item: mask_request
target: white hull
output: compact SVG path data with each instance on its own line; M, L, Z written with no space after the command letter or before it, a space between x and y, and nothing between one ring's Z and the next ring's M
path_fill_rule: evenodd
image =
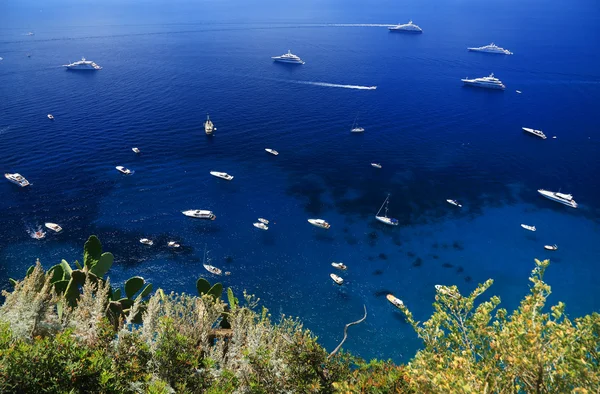
M398 220L393 218L389 218L384 216L375 216L376 219L381 222L385 224L393 226L397 226L398 224Z
M266 224L259 222L255 222L257 223L253 223L253 226L257 228L265 231L268 230L268 226Z
M491 54L510 55L512 55L512 52L505 50L494 50L475 48L468 48L469 51L476 52Z
M571 199L562 198L556 195L559 193L548 191L543 189L539 189L538 192L539 193L546 198L550 199L551 200L573 208L577 208L578 204L572 198L571 196Z
M414 24L413 24L412 20L408 22L410 23L388 27L388 30L391 32L415 33L422 33L422 29L418 26Z
M216 217L212 211L206 210L188 210L186 211L182 211L182 212L185 216L193 218L202 219L214 220L217 218Z
M12 174L6 173L4 174L5 178L12 183L13 183L21 187L25 187L30 185L29 181L27 181L24 177L17 173Z
M264 224L267 225L269 224L269 220L262 218L258 218L258 220L259 222Z
M169 241L167 245L168 247L175 248L179 248L180 246L181 245L174 241Z
M361 127L356 127L358 128L352 128L351 131L353 133L362 133L366 130L365 129Z
M276 57L272 57L272 59L276 62L291 64L305 64L305 62L303 61L294 60L288 59L284 59Z
M91 61L89 61L84 58L82 58L82 60L68 64L63 66L64 67L68 70L81 71L94 71L102 69L103 68L99 66L95 63Z
M133 148L132 149L132 150L134 153L139 154L140 152L139 148L135 147Z
M463 79L462 82L463 82L465 86L469 86L474 87L483 88L495 90L503 90L505 89L505 85L501 85L485 83L480 82L472 80Z
M540 130L536 130L531 128L522 127L522 129L526 132L543 139L545 139L547 138L545 134Z
M334 268L345 271L346 269L347 271L347 266L342 263L340 263L332 262L331 264Z
M330 228L330 224L325 221L321 219L308 219L308 222L314 226L325 229L329 229Z
M447 199L446 201L450 204L458 207L462 207L461 203L460 205L456 200Z
M49 223L45 223L45 227L49 229L58 233L58 232L62 231L62 227L55 223L53 223L47 222Z
M221 172L211 171L210 174L216 177L229 181L233 179L234 177L226 173Z
M521 224L521 227L527 230L534 232L536 231L536 227L534 226L530 226L525 224Z
M203 264L204 268L208 271L216 275L220 275L222 274L222 270L218 268L211 265Z
M381 164L377 163L371 163L371 166L375 168L381 169L382 168Z
M267 148L266 150L265 148L265 151L271 154L276 156L280 154L276 151L277 150Z
M547 250L554 251L558 249L557 245L546 245L543 247Z
M140 239L140 243L144 244L145 245L151 246L153 245L153 241L145 238L141 238L143 239Z
M389 295L386 295L386 299L395 306L398 307L400 307L404 305L402 301L391 294L387 294Z
M334 274L330 274L330 277L336 284L341 285L344 283L344 280L340 277Z
M119 172L125 175L130 175L134 172L122 166L118 166L116 167L115 167Z
M49 114L47 115L48 119L53 120L54 120L54 116L51 114Z

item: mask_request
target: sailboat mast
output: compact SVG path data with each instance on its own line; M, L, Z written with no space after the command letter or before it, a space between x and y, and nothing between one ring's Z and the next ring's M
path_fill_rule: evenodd
M379 216L379 214L381 210L384 206L388 200L389 198L389 193L388 195L382 204L376 215L377 216ZM387 205L386 207L386 217L387 215Z

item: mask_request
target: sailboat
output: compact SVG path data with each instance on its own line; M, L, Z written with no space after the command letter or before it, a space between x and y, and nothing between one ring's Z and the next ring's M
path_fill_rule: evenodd
M216 128L210 119L208 113L207 115L207 119L205 123L204 124L205 131L207 135L210 135L214 132L212 131L216 131Z
M388 225L397 226L399 223L397 219L388 217L388 215L389 193L376 215L375 218L381 222L382 222ZM385 212L384 216L380 216L380 212L384 207L385 205Z
M357 122L358 114L356 116L352 127L351 130L352 133L360 133L364 132L364 128L358 126Z
M203 263L203 267L208 271L213 274L217 275L221 275L222 274L222 270L218 268L208 264L206 264L206 244L205 246Z

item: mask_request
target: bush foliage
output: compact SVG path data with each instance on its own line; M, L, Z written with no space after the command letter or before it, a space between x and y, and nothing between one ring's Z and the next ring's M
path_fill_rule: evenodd
M407 365L395 365L389 361L364 361L345 352L330 355L298 320L283 316L275 323L266 309L258 307L258 299L246 294L240 302L228 288L226 302L216 292L203 292L198 296L157 291L140 296L123 312L115 313L114 291L107 279L83 266L80 270L85 277L75 303L69 303L55 285L56 271L45 272L39 263L9 292L4 292L5 302L0 308L0 393L11 393L277 393L598 393L600 386L600 316L596 313L571 321L566 315L564 303L545 307L551 289L542 279L549 262L537 261L530 278L531 288L517 309L510 314L499 306L498 296L482 302L478 299L492 284L491 279L478 286L471 294L462 296L456 286L438 286L431 318L423 323L416 322L405 305L400 308L423 342L423 347Z

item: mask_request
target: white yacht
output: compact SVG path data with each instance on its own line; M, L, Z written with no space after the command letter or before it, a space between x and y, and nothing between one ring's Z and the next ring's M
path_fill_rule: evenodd
M212 211L206 210L188 210L186 211L182 211L182 213L186 216L194 218L203 219L215 220L217 218L216 217Z
M222 275L222 270L214 266L206 264L202 264L205 269L213 274L218 275Z
M496 54L512 55L513 53L506 49L502 48L498 46L493 43L491 43L491 44L480 47L474 47L468 48L469 51L480 52Z
M386 299L395 306L399 308L400 307L404 305L402 300L401 300L397 298L391 294L387 294L389 295L386 295Z
M252 224L254 225L253 226L259 229L267 231L269 227L264 223L260 222L256 222Z
M358 113L356 116L353 124L351 130L352 133L362 133L366 130L362 127L359 127L357 123Z
M224 172L210 171L210 174L216 177L226 180L230 181L231 180L234 178L233 176L228 174Z
M399 24L394 26L388 27L388 30L392 32L401 32L418 33L422 33L422 29L418 26L413 23L411 19L407 24Z
M116 166L117 171L121 172L121 173L126 175L130 175L134 173L134 171L128 169L122 166Z
M62 227L55 223L48 222L44 224L46 228L47 228L53 231L57 232L57 233L62 231Z
M489 77L484 77L472 79L466 78L460 80L466 85L483 88L505 90L505 86L499 79L495 78L493 73L488 76Z
M134 153L139 154L141 152L139 148L135 147L133 147L132 150Z
M577 209L578 205L573 198L572 194L564 194L564 193L548 191L543 189L539 189L538 192L543 196L549 199Z
M383 166L379 163L371 163L371 166L375 168L381 169L382 167Z
M314 226L326 229L328 229L330 228L330 224L324 220L322 219L308 219L308 222Z
M23 176L18 173L12 173L14 174L6 173L4 175L7 180L22 187L28 186L31 184Z
M451 204L458 207L462 207L462 206L457 200L447 199L446 201L450 204Z
M554 245L545 245L544 247L546 250L555 251L559 248L558 247L555 243Z
M216 131L216 128L213 123L210 119L208 113L207 115L207 119L205 123L204 122L205 133L208 135L212 135L213 132Z
M266 225L270 224L269 223L269 220L262 218L258 218L258 222L262 223Z
M399 224L398 220L394 218L390 218L387 216L388 212L389 197L389 193L376 215L375 218L379 221L388 225L396 226ZM384 216L380 216L380 213L384 206L385 206L385 212Z
M298 56L291 53L291 50L288 50L288 53L280 56L276 56L272 57L273 60L277 62L289 63L296 64L305 64L305 62Z
M139 242L145 245L151 246L153 245L153 241L149 239L145 238L143 238L139 240Z
M267 148L266 147L265 151L271 154L276 156L279 155L279 152L273 149Z
M169 241L167 245L168 247L175 248L179 248L180 246L180 244L175 241Z
M54 120L54 116L52 114L48 114L47 116L50 120Z
M531 128L522 127L522 128L524 131L534 135L543 139L545 139L547 138L545 134L540 130L536 130Z
M68 69L66 70L99 70L103 68L101 67L92 61L87 60L83 57L82 56L82 60L78 61L65 65L62 66Z
M527 225L525 224L521 224L521 227L527 230L534 232L536 231L536 227L534 226Z
M335 268L342 270L347 270L347 266L344 264L340 262L332 262L331 265Z
M330 277L336 284L341 285L344 283L344 279L337 275L332 273L331 275L330 273Z

